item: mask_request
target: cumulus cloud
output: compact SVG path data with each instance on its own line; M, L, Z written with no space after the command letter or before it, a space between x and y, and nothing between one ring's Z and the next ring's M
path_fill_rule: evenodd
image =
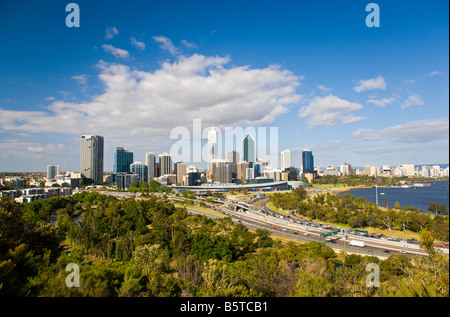
M385 90L386 88L386 84L384 79L382 76L378 76L377 78L365 80L361 80L357 83L359 84L352 89L358 92L359 92L367 90L380 89Z
M155 41L158 43L159 43L161 49L168 51L169 53L173 55L177 55L179 54L179 50L178 50L170 39L166 37L161 35L162 36L154 36L153 39Z
M105 52L108 53L112 54L114 57L119 58L128 58L129 56L129 52L125 50L118 48L115 47L109 44L103 44L102 47Z
M439 119L421 120L409 122L387 128L377 131L373 129L362 128L356 131L352 134L356 141L372 141L384 139L388 139L392 142L397 143L423 143L441 139L445 139L449 137L449 123L448 118L441 118Z
M306 106L301 107L298 114L301 117L309 117L307 122L310 128L314 128L322 126L331 126L339 123L346 124L359 121L364 119L364 117L358 117L350 113L364 108L361 104L350 102L339 98L331 94L325 97L316 97Z
M380 100L371 99L367 101L367 103L371 103L375 105L376 106L380 107L384 107L391 103L395 101L395 99L393 98L384 98Z
M108 27L107 29L106 27L105 34L105 39L112 39L114 36L119 34L118 29L115 27Z
M405 101L401 108L402 109L413 106L422 106L424 103L422 99L419 95L413 94L415 95L410 95Z
M145 50L146 45L144 44L146 43L138 41L133 37L129 39L131 40L130 41L132 45L136 47L139 51Z
M45 111L24 111L0 110L0 131L16 131L37 133L63 133L79 135L87 133L103 135L108 144L126 144L130 147L145 149L168 147L173 141L169 139L171 128L182 126L191 130L193 119L201 118L202 123L223 127L269 125L278 116L287 112L289 106L298 103L301 97L296 92L296 88L299 84L299 78L289 71L276 66L270 66L266 68L252 69L248 66L227 67L230 57L206 56L195 54L189 57L179 56L174 63L164 61L157 70L151 72L141 71L119 63L109 63L102 61L98 62L99 78L105 88L104 92L92 97L89 101L81 103L56 100L49 105Z

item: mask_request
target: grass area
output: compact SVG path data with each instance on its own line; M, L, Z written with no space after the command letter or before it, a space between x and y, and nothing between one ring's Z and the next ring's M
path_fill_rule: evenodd
M179 203L175 203L175 207L180 207L180 208L184 207L188 209L192 209L194 210L203 212L211 214L218 216L223 216L223 214L217 212L211 209L197 205L184 205Z

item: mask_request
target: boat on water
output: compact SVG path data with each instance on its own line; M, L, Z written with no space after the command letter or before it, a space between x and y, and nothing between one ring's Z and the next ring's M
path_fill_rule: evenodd
M385 193L380 193L380 195L385 195Z

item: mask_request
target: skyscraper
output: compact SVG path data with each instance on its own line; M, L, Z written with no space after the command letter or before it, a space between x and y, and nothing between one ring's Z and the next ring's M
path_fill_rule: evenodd
M287 168L292 167L292 158L291 151L288 149L287 149L281 152L281 169L282 171L286 169Z
M147 152L145 156L145 164L147 167L147 171L148 179L147 178L148 185L156 176L157 178L156 167L156 156L154 153L150 152Z
M242 183L246 182L246 169L249 168L249 163L247 162L238 162L237 165L237 174L236 178L241 180Z
M237 151L233 150L233 151L228 152L227 156L228 162L229 160L232 164L232 177L234 180L237 176L237 163L239 160L239 154Z
M312 154L312 151L308 149L304 149L302 153L303 169L303 174L312 173L313 175L314 171L314 158Z
M60 171L60 166L58 165L48 165L47 168L47 179L55 179L56 177L56 175L58 175Z
M103 182L104 152L104 139L102 136L90 135L81 135L81 149L80 172L84 177L93 179L97 183Z
M253 164L256 160L255 158L256 154L256 146L255 139L250 135L252 134L247 133L243 139L242 141L243 155L243 159L244 161L249 163L249 167L252 168Z
M232 179L232 163L225 160L224 160L217 159L212 161L212 178L213 182L224 183L231 183Z
M183 179L186 175L186 163L180 162L179 162L175 164L176 182L177 185L183 185Z
M128 151L128 150L123 147L116 147L116 151L114 159L114 166L113 171L116 173L125 173L130 172L130 166L133 162L133 152Z
M218 135L217 131L213 128L212 129L208 131L208 143L209 157L210 161L211 161L218 158Z
M138 178L139 182L146 182L147 180L147 166L145 165L140 161L136 161L130 165L130 169L131 173L138 175Z
M159 155L160 171L160 175L163 176L169 174L171 174L172 170L172 155L171 155L167 153L162 153L164 154Z

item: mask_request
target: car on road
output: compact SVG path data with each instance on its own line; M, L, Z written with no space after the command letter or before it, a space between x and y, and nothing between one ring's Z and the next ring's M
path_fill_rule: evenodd
M373 251L369 250L368 249L367 253L372 254L373 254Z
M276 229L278 228L274 226L273 229L277 230Z
M305 236L309 236L309 233L306 232L302 234Z
M401 250L400 253L405 254L408 252L405 250Z
M389 250L385 250L382 252L386 253L390 253L390 251Z

